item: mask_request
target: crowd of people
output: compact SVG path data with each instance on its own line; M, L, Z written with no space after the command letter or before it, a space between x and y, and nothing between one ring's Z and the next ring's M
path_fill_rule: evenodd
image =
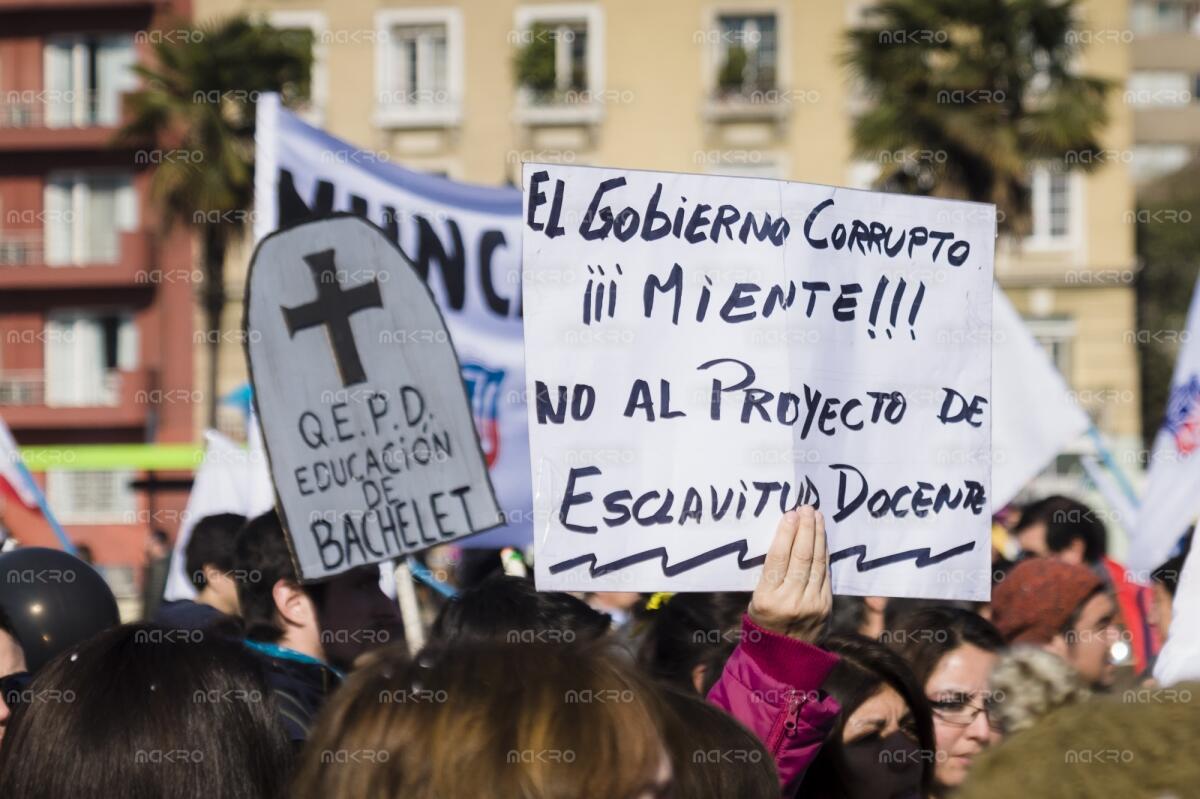
M1027 506L997 533L991 603L833 596L823 515L807 506L781 517L754 593L574 594L536 591L529 577L507 573L512 557L474 551L449 578L454 596L421 595L433 618L423 647L411 647L396 604L381 590L378 566L360 567L319 583L300 582L281 523L273 512L250 520L229 513L198 520L186 549L186 567L196 599L158 604L143 622L120 625L112 595L92 568L62 551L19 549L0 556L0 679L0 798L326 799L488 797L543 799L753 797L876 798L1196 795L1200 769L1191 753L1200 739L1200 710L1188 682L1161 686L1149 676L1171 622L1171 607L1188 542L1142 586L1107 555L1105 528L1087 507L1059 496Z

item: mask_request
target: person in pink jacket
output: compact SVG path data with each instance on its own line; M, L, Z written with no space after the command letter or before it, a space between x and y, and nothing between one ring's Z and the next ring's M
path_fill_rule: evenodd
M759 736L776 762L784 796L792 796L808 765L815 759L840 710L837 702L820 692L821 685L838 662L837 656L813 645L821 635L833 604L824 523L821 513L807 506L784 514L765 559L764 568L743 621L742 637L707 697Z

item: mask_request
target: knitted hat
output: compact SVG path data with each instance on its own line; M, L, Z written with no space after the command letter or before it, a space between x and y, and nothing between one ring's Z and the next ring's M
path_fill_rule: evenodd
M1103 585L1102 579L1084 566L1070 564L1050 558L1036 557L1019 562L994 589L992 599L993 622L1008 643L1047 644L1065 627L1077 607Z

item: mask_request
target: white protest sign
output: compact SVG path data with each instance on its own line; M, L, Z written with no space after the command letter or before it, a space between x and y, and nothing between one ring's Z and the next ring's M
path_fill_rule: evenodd
M531 164L524 166L524 295L538 588L553 590L751 590L781 512L802 502L817 505L828 521L834 590L844 594L986 599L990 592L990 330L995 213L992 206L767 180Z
M303 580L317 579L480 532L502 523L467 401L454 348L432 295L400 251L375 227L355 216L340 216L290 228L262 239L256 250L246 285L246 345L257 408L281 512Z

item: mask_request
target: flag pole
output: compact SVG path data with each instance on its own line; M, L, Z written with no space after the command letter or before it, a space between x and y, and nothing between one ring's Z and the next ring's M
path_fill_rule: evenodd
M415 656L425 644L425 633L421 618L419 602L416 593L410 568L411 558L406 558L398 560L395 570L396 597L404 625L406 641L410 655Z
M35 502L65 551L72 555L77 555L77 551L74 545L70 540L49 507L46 497L23 461L18 458L15 465L34 497Z
M1131 482L1116 462L1100 431L1094 423L1091 423L1088 432L1096 447L1098 453L1102 461L1111 473L1128 500L1135 509L1139 506L1139 501Z

